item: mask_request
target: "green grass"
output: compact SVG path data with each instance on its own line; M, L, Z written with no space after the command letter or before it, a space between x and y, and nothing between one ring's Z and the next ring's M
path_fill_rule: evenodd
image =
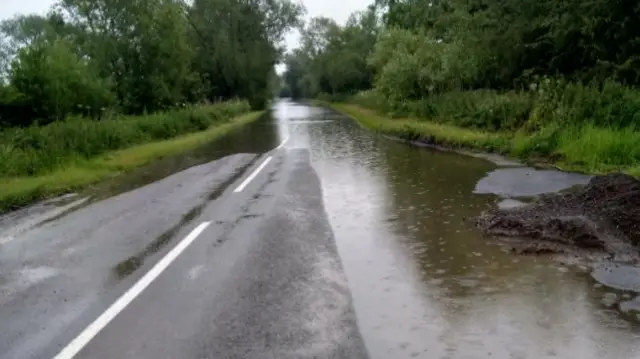
M555 123L549 124L535 132L526 132L522 130L506 132L492 132L469 128L464 128L448 124L413 118L403 118L393 119L359 105L340 103L330 103L329 106L350 116L366 127L376 131L410 140L420 139L432 144L453 148L462 148L493 152L514 156L535 165L552 165L560 169L593 174L601 174L616 171L624 172L636 176L640 175L640 132L630 127L620 129L609 127L599 127L592 124L565 126Z
M121 149L144 143L173 138L184 134L202 131L212 126L223 124L238 116L250 111L248 103L241 101L232 101L223 103L191 107L141 116L117 116L98 121L84 118L71 118L44 126L33 126L25 128L10 128L0 132L0 177L14 177L44 175L77 162L93 158L107 152Z
M588 125L578 129L568 129L560 133L556 151L561 163L568 167L575 167L590 173L604 173L614 171L622 171L636 176L640 174L640 133L631 128L615 130L606 128L598 128L592 125Z
M355 119L364 126L372 130L410 140L421 140L431 144L458 148L475 149L481 149L499 152L505 149L505 144L509 142L506 134L486 132L453 126L451 125L406 118L393 119L379 115L374 111L355 105L341 103L337 104L333 103L331 107L346 114Z
M169 139L141 144L118 150L106 152L93 158L85 159L78 157L73 160L61 165L51 172L32 176L8 176L0 177L0 212L17 208L38 200L78 190L88 186L137 168L158 159L193 149L224 135L236 128L258 119L263 112L253 112L228 120L224 123L216 124L203 131L188 134Z

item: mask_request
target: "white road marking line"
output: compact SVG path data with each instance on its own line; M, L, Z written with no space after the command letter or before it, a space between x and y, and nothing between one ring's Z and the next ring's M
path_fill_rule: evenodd
M289 136L287 136L277 148L276 146L276 150L279 149L281 149L286 143L289 139Z
M272 159L271 155L248 177L234 190L234 194L242 191L258 174Z
M59 353L54 359L72 359L103 329L157 278L206 228L210 225L210 222L203 222L197 227L158 262L139 280L101 315L81 332L78 336Z

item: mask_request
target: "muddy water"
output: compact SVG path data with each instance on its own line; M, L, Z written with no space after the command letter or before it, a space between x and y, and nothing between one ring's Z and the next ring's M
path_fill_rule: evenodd
M321 179L326 206L353 295L360 328L372 358L582 358L640 358L640 328L632 318L621 314L615 306L621 296L629 296L594 282L584 269L563 266L547 258L514 256L480 236L468 219L500 201L500 197L477 190L478 183L489 180L492 186L501 187L495 176L501 177L510 192L525 182L526 192L546 192L540 187L548 184L556 190L558 181L566 181L565 188L586 178L547 177L526 182L517 176L531 176L531 170L516 169L511 173L485 160L449 153L414 148L384 139L360 128L351 121L331 111L283 102L276 105L273 115L279 125L278 133L290 136L286 148L308 148L311 152L313 164Z

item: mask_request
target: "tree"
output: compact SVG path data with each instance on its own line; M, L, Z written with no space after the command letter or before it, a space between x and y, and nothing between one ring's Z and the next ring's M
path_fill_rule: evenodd
M32 109L37 117L41 119L44 123L63 119L71 113L80 113L90 116L98 116L103 109L110 106L114 101L107 83L97 75L97 71L85 60L79 57L72 51L72 47L64 40L56 40L50 43L42 41L21 50L11 69L12 84L21 96L21 102Z
M301 31L301 46L287 56L285 62L287 69L284 77L293 97L313 97L320 93L339 94L347 94L370 88L373 80L373 69L369 64L367 60L374 48L380 27L375 7L371 7L366 11L352 14L346 25L340 26L330 19L321 17L312 19Z
M22 113L20 123L29 123L36 118L44 122L61 119L72 113L95 116L97 109L106 106L127 113L135 114L166 109L190 103L236 98L248 99L254 108L262 108L275 93L274 66L282 58L282 39L287 30L299 24L304 8L288 0L196 0L191 3L175 0L59 0L48 16L21 16L0 23L0 107L3 111L3 121L7 122L5 113ZM81 92L76 96L67 96L75 92Z
M263 106L271 95L269 88L269 80L274 67L281 55L279 45L288 29L299 24L303 8L287 0L253 0L249 1L227 0L196 0L190 9L188 18L192 21L196 49L197 53L195 66L203 75L203 90L211 100L236 96L248 98L254 107L259 108Z

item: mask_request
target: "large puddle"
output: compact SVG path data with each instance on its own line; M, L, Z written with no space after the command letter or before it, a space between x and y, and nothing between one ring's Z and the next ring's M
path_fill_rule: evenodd
M545 257L527 257L510 254L483 238L468 219L506 198L517 196L531 196L550 191L561 190L586 181L586 177L536 171L528 168L498 168L489 161L457 154L414 148L382 138L360 128L351 121L331 111L283 102L276 105L274 115L282 130L290 135L286 148L307 148L311 150L313 165L322 181L326 207L352 291L360 327L372 358L634 358L640 356L640 328L633 319L620 313L617 303L626 296L632 305L630 294L596 283L585 269L564 266Z

